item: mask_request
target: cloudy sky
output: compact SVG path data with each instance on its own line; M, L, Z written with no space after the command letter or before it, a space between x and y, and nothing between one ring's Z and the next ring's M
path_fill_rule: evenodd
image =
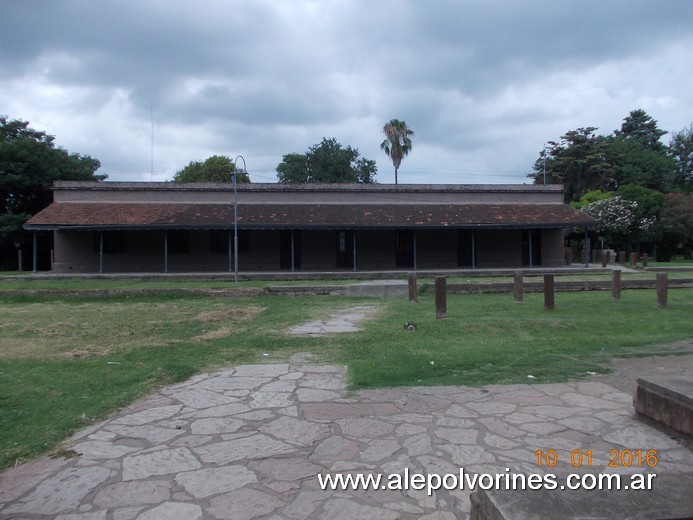
M597 126L604 135L617 128L632 109L643 108L664 130L679 131L693 122L693 2L689 0L529 0L524 2L492 0L111 0L0 0L0 114L30 122L32 127L55 135L58 146L99 159L110 180L167 180L187 163L214 155L244 156L253 182L276 182L275 169L285 153L302 153L327 136L358 149L363 157L377 160L379 183L395 182L391 163L380 149L383 125L391 118L403 119L415 132L413 151L403 162L399 174L400 183L523 183L544 144L578 127Z

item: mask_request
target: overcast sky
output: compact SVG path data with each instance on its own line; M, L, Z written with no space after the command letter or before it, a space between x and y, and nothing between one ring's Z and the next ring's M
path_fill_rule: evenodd
M383 125L392 118L404 119L415 132L413 149L399 170L400 183L522 183L545 143L581 126L597 126L604 135L618 128L632 109L643 108L664 130L679 131L693 122L693 0L532 0L527 1L253 0L0 0L0 114L30 122L33 128L55 135L58 146L99 159L110 180L168 180L187 163L214 155L243 156L253 182L276 182L275 169L285 153L301 153L328 136L378 162L378 183L394 183L393 165L380 149Z

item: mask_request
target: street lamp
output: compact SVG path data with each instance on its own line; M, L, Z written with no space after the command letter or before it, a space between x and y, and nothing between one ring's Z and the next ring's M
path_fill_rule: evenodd
M232 177L234 196L234 238L233 243L234 265L234 281L238 283L238 239L237 216L237 163L238 159L242 159L244 167L243 171L247 173L247 168L245 160L240 154L234 159L234 171L231 172Z
M544 145L543 156L543 183L545 187L546 185L546 158L547 150L546 145Z

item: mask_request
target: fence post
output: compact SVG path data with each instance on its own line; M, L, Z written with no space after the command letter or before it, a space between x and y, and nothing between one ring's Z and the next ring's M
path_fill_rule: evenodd
M632 252L630 256L630 267L633 268L637 266L638 257L638 253L636 252Z
M522 271L516 271L514 277L514 302L523 302L523 276Z
M659 308L667 308L668 290L668 273L658 273L656 278L657 296L657 302Z
M554 311L554 275L544 275L544 307L545 311Z
M447 318L446 295L446 277L435 277L435 297L436 315L436 319L442 319Z
M621 264L625 264L626 258L626 252L624 251L619 251L618 254L618 263Z
M648 261L649 257L648 253L643 253L642 256L642 267L645 268L648 266Z
M619 300L621 296L621 271L616 269L612 271L612 296L614 300Z
M605 251L603 251L601 257L602 268L606 268L608 263L609 255L609 253Z
M418 299L417 278L416 273L408 273L408 294L410 303L418 303Z

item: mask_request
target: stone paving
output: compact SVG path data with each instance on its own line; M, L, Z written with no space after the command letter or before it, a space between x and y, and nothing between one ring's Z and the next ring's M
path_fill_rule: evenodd
M358 306L344 309L334 313L327 320L318 320L310 321L290 328L290 335L321 336L338 333L357 332L361 330L360 324L373 315L375 311L375 307L371 306Z
M620 468L610 472L689 473L693 463L693 453L672 438L632 419L632 396L600 382L494 386L482 388L434 387L377 390L346 394L342 367L315 365L270 364L245 366L195 377L137 402L110 419L77 434L64 448L76 454L68 459L43 458L5 471L0 476L0 519L118 520L271 519L339 518L348 519L390 519L405 518L442 519L467 518L470 507L469 490L437 491L429 497L425 491L364 490L320 490L317 475L340 473L387 474L419 473L458 474L461 466L467 473L544 472L547 468L537 468L535 450L556 449L562 461L570 451L592 449L594 465L608 463L610 449L657 450L659 463L654 469ZM582 467L579 472L596 472L604 470ZM569 472L559 462L556 473Z

